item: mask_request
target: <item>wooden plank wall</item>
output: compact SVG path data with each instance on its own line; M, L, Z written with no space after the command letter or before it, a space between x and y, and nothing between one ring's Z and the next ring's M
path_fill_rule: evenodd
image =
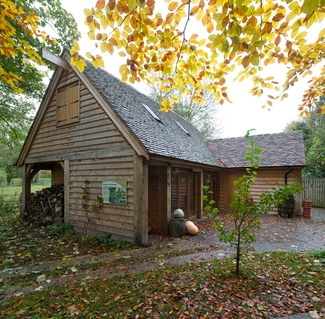
M308 199L312 200L312 206L315 207L325 207L325 178L307 178L303 179L303 183L304 190L302 194L303 199Z
M224 171L222 171L221 170L219 180L220 178L219 184L220 182L220 199L218 209L222 212L226 211L227 209L226 204L226 200L227 186L226 188L227 182L227 173Z
M70 209L69 220L74 225L76 230L84 235L95 235L99 233L110 233L113 239L124 240L134 242L134 205L133 172L134 152L132 149L124 150L120 149L113 152L108 152L106 156L94 159L91 153L86 157L81 160L70 160ZM116 180L122 179L127 180L127 205L104 204L102 209L98 212L83 208L83 202L82 197L83 191L80 187L85 186L84 180L89 180L89 194L87 204L91 205L96 202L97 195L102 195L102 181L109 180Z
M287 168L265 169L261 168L258 171L257 180L252 186L251 190L253 199L257 201L261 193L266 192L272 190L272 187L277 187L281 186L284 182L284 175L290 170ZM232 171L222 172L220 182L221 182L220 207L221 208L225 207L226 210L228 210L233 194L235 188L232 182L239 177L245 172L242 170L230 170ZM296 182L301 182L301 169L296 169L288 175L287 180L287 184L292 184ZM299 216L301 209L301 194L296 195L296 211ZM222 191L225 190L225 193Z
M39 157L49 155L81 152L102 149L119 145L126 145L127 141L119 131L85 86L81 82L80 86L81 90L80 99L80 122L60 127L56 127L56 94L53 95L50 104L39 128L27 157ZM61 83L70 80L77 76L72 72L68 72L62 78Z
M114 239L119 239L134 242L134 202L133 189L134 167L134 156L135 152L118 129L82 82L80 82L80 121L66 126L56 127L56 101L57 95L53 94L47 110L42 120L31 147L27 155L27 160L36 161L38 157L42 158L46 156L49 161L58 157L64 159L65 172L64 179L66 193L65 198L66 212L65 221L71 222L77 231L85 235L93 235L101 233L110 233ZM128 194L128 205L120 205L104 204L103 209L98 212L93 212L90 208L86 211L82 206L82 188L86 179L90 182L89 204L93 204L102 192L102 180L116 180L122 179L127 180ZM66 71L59 83L70 83L78 79L72 71Z

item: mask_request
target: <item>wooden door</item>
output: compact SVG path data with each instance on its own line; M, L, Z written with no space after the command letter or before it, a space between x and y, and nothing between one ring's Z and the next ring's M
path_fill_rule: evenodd
M159 185L160 187L159 179L160 181L159 174L159 167L155 167L149 166L148 173L148 231L151 232L158 233L160 228L160 210L159 206L160 200L159 192L160 190Z
M186 219L194 219L197 217L198 197L197 187L198 181L197 173L190 171L182 171L175 175L172 175L171 184L171 212L178 208L182 209L184 213Z

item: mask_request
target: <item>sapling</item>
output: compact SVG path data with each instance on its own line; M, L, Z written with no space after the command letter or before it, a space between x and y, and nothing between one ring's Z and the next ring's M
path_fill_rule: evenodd
M214 217L214 227L218 232L218 236L221 241L230 244L236 251L236 275L239 276L240 266L241 250L243 245L246 245L256 241L256 235L260 225L259 215L267 214L284 202L292 195L298 193L304 188L298 183L290 185L283 184L278 188L273 187L271 191L262 193L257 200L253 200L251 193L251 187L256 180L259 160L258 154L261 153L261 149L257 148L248 130L244 138L249 142L250 146L246 153L246 160L249 164L244 175L233 183L238 186L234 192L234 196L230 206L229 212L230 224L226 228L226 223L221 221L220 217L216 208L212 208L215 203L214 200L209 200L209 196L212 192L205 185L204 188L208 195L203 195L203 200L209 202L205 208L209 217Z

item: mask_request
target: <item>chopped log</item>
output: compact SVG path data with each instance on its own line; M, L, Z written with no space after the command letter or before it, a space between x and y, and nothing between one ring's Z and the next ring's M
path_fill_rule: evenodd
M45 188L40 191L38 191L34 194L32 194L31 198L27 205L23 218L27 222L36 226L43 226L52 224L55 222L59 222L64 220L64 188L63 184L56 184L49 188Z

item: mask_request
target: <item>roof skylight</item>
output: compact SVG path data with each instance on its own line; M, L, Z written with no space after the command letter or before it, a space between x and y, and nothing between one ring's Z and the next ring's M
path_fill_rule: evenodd
M143 103L142 104L145 108L155 120L161 123L162 123L159 117L152 111L150 107Z
M190 136L190 134L180 123L176 121L176 122L181 129L188 135Z

